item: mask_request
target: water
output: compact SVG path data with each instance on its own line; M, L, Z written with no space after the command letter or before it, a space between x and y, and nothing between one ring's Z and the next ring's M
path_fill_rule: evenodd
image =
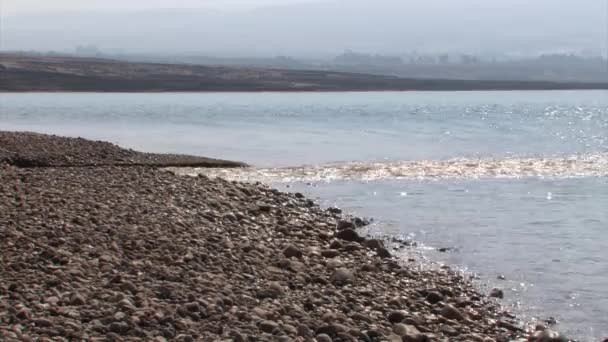
M608 92L584 91L576 92L500 92L256 94L0 94L0 129L37 131L106 140L144 151L186 153L246 161L256 169L216 173L233 179L266 181L291 191L303 191L327 205L338 205L355 214L376 218L375 232L407 236L421 243L426 256L453 265L457 265L477 274L481 285L505 288L507 304L527 319L555 317L561 322L558 328L583 341L596 341L608 335L608 202ZM434 252L439 247L455 248L451 253ZM506 281L497 280L497 275L505 275Z

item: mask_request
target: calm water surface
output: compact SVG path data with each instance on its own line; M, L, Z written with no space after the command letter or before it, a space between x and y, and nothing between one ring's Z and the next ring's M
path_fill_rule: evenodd
M353 213L376 218L375 232L406 236L423 244L427 256L478 274L482 285L504 287L507 303L527 319L555 317L561 322L559 328L582 341L596 341L608 336L608 179L608 91L581 91L577 92L501 92L258 94L0 94L0 129L36 131L107 140L144 151L190 153L246 161L257 167L251 171L223 174L229 178L272 182L281 189L301 190L329 205L338 205ZM454 253L435 253L436 247L453 247ZM505 275L506 281L497 280L497 275Z

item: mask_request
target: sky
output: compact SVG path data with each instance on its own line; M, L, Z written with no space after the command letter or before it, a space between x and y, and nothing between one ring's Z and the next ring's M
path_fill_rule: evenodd
M325 1L323 0L127 0L16 0L3 0L5 15L10 15L45 12L50 11L57 12L69 10L72 11L86 11L109 10L118 11L169 8L210 8L226 10L245 10L263 6L268 6L308 2Z
M452 53L537 55L543 53L580 53L599 54L606 50L606 2L600 0L294 0L0 0L4 4L0 49L72 52L79 45L93 45L104 51L118 51L127 53L174 54L191 54L222 57L329 57L351 50L359 52L398 55L415 51L423 53Z

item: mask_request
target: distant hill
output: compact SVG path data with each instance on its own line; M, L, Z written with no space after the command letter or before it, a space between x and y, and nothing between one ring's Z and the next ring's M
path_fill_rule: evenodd
M292 70L232 67L215 67L196 65L137 63L95 58L78 58L66 56L37 56L18 54L0 54L0 91L84 91L107 92L152 92L175 91L370 91L393 90L488 90L583 89L608 89L608 83L565 83L543 82L425 79L410 79L386 76L352 73L306 70Z

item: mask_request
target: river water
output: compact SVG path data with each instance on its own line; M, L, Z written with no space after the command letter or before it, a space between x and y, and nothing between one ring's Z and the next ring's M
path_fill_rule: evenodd
M555 318L559 323L557 328L582 341L596 341L608 336L608 141L608 91L563 91L555 92L434 92L323 93L121 94L0 94L0 129L33 131L106 140L128 147L146 151L195 154L249 162L253 169L211 172L228 178L272 183L281 190L304 192L326 205L337 205L352 214L374 218L373 233L402 236L417 242L423 255L437 261L462 268L476 275L481 287L502 287L505 291L505 304L527 320ZM451 248L449 253L436 252L437 248Z

